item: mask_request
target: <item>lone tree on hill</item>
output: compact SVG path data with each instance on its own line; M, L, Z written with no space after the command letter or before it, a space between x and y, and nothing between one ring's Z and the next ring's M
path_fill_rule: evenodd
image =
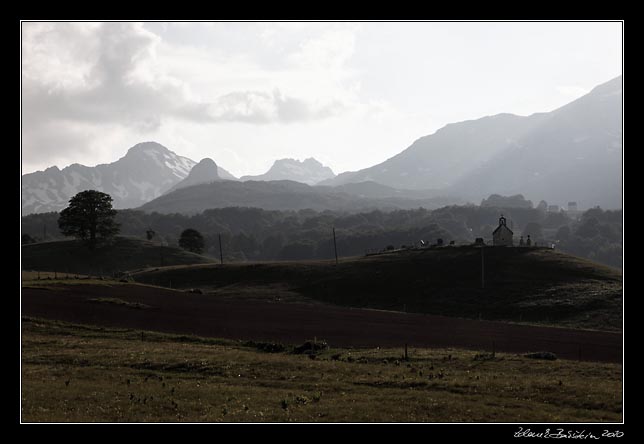
M58 221L59 227L63 235L76 237L85 241L90 249L94 249L99 241L104 241L108 240L119 233L119 225L114 221L117 211L112 208L112 200L111 195L94 190L88 190L80 192L71 198L68 207L61 211Z
M202 235L195 229L190 228L183 231L180 238L179 243L180 247L186 250L199 254L203 251L204 247L204 239Z

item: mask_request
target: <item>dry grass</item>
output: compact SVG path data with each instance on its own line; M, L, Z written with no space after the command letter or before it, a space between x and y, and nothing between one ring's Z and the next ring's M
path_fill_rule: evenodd
M30 422L383 422L619 422L622 417L621 365L558 360L554 361L537 360L509 354L481 355L475 351L410 349L410 361L402 360L402 349L336 349L332 347L312 357L285 352L269 353L261 351L257 344L129 330L110 329L23 318L22 345L22 421Z

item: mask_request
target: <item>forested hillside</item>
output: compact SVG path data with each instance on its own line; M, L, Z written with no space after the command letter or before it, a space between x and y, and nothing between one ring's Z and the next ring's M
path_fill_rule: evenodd
M555 245L556 249L618 268L622 268L622 211L604 211L598 208L585 211L578 220L569 218L565 212L549 212L536 208L501 208L486 206L465 205L444 207L436 210L420 208L413 210L382 211L378 210L354 214L340 212L304 210L294 211L272 211L255 208L233 207L207 210L196 215L146 213L133 210L119 210L117 217L123 235L145 237L149 228L155 232L153 242L176 246L181 232L187 228L194 228L204 235L206 246L205 254L219 258L218 234L221 234L223 252L227 260L288 260L333 258L332 230L335 226L339 255L344 256L363 255L369 251L419 244L421 240L431 244L441 238L444 242L471 243L479 236L490 242L492 232L497 225L500 214L504 214L514 232L515 242L528 235L539 245ZM47 240L63 239L57 227L58 213L45 213L26 216L22 220L23 243L42 240L45 235Z

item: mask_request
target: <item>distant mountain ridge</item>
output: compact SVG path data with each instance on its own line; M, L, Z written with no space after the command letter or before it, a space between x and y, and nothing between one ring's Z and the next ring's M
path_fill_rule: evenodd
M380 164L354 172L345 172L330 180L325 181L319 184L333 186L367 181L371 181L399 189L443 189L453 184L455 180L465 175L474 168L508 147L515 146L517 139L536 125L540 115L535 115L535 119L530 120L510 114L499 114L478 119L449 124L430 135L421 137L405 150Z
M506 149L461 178L448 188L448 193L474 198L480 198L493 193L508 195L521 194L536 201L543 200L563 206L572 200L585 208L600 206L605 209L622 209L622 163L623 159L622 132L623 117L622 108L622 76L612 80L596 87L591 92L568 104L544 115L533 129L521 137L515 147Z
M143 205L139 209L145 212L196 214L208 209L231 207L252 207L270 210L290 210L311 209L320 211L327 210L334 210L354 212L363 209L367 210L380 209L391 210L423 207L428 208L437 208L436 201L442 201L430 197L409 199L403 195L399 197L394 196L378 198L368 197L354 191L347 187L347 191L323 186L310 186L300 182L284 180L285 181L218 181L177 189L161 196Z
M248 180L258 181L292 180L309 185L314 185L326 180L336 177L331 169L313 158L308 158L303 161L299 161L294 159L284 159L276 160L272 166L265 174L254 176L247 175L240 178L241 181L250 181Z
M343 173L319 184L332 186L370 181L400 189L428 189L441 190L445 194L479 201L490 194L512 195L521 194L536 201L543 199L563 205L570 201L575 201L586 207L621 208L622 196L622 75L594 88L591 92L572 102L551 112L534 114L526 117L509 114L502 114L447 125L433 134L416 140L410 147L393 157L379 164L359 171Z
M112 163L89 167L78 164L73 164L61 170L55 167L22 176L22 207L23 215L39 212L60 211L66 207L70 198L80 191L94 189L110 194L114 200L113 204L115 208L128 208L138 206L157 197L187 176L195 163L192 159L180 156L155 142L140 143L129 149L125 156Z
M594 88L591 92L574 101L551 112L521 116L502 114L447 125L434 133L420 138L402 152L379 164L362 170L335 175L331 169L312 158L301 161L290 159L278 159L265 174L239 178L250 185L211 187L207 193L201 187L199 197L181 193L189 202L181 205L176 202L169 206L202 211L210 205L256 205L267 208L258 198L262 194L278 208L294 206L301 209L303 188L276 184L263 190L258 183L288 181L317 186L304 193L314 197L311 208L350 206L347 200L332 201L331 195L370 200L370 205L400 199L404 207L414 200L421 201L442 196L447 201L469 200L476 202L493 194L507 196L520 194L535 202L543 200L562 206L575 201L581 209L599 205L605 209L622 208L622 124L623 80L621 76ZM233 181L237 179L210 159L189 178L196 161L178 155L155 142L145 142L132 147L124 157L112 163L90 167L74 164L61 170L55 167L22 176L22 214L62 210L75 193L88 189L97 189L113 196L115 208L136 208L165 194L173 194L163 205L176 198L177 188L197 186L218 180ZM225 194L214 199L211 194L216 188ZM295 193L293 206L288 203L288 193Z
M110 194L115 208L120 209L137 207L163 194L188 177L191 171L197 164L194 160L178 155L161 144L154 142L144 142L131 147L123 157L114 162L90 167L78 164L73 164L61 170L54 166L45 170L23 175L21 187L22 195L22 215L62 210L67 206L70 198L80 191L94 189ZM212 173L222 179L237 180L229 172L215 165L216 171Z

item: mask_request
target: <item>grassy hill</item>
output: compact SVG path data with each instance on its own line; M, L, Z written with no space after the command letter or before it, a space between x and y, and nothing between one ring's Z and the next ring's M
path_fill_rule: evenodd
M223 296L265 299L291 296L346 306L414 312L478 319L500 320L607 330L620 330L622 325L622 276L618 270L548 249L538 248L486 248L484 252L485 286L481 289L481 249L465 246L404 252L360 258L345 258L337 266L333 261L283 262L203 265L170 267L136 273L133 277L139 282L182 288L198 287Z
M47 242L26 245L22 246L22 270L56 271L60 273L99 274L109 274L157 266L161 266L212 263L212 259L173 247L161 246L157 243L139 239L122 237L116 237L112 245L100 247L92 252L78 240Z

